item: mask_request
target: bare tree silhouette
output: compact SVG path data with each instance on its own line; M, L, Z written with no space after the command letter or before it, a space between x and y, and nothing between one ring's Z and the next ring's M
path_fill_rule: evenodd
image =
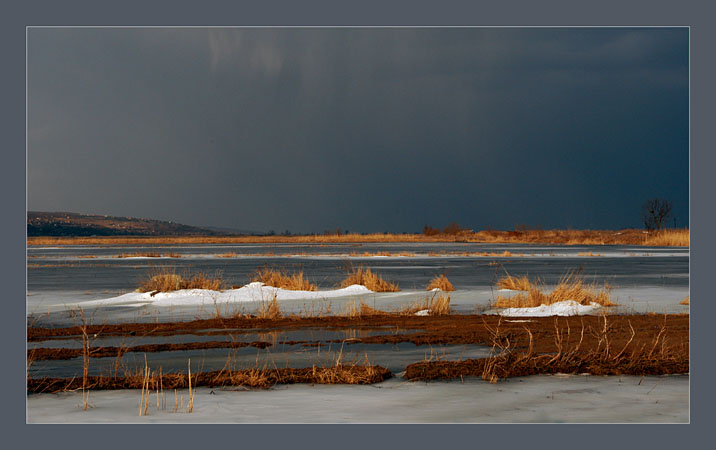
M646 230L661 230L671 216L672 214L672 203L667 200L659 198L652 198L643 204L642 209L642 216Z

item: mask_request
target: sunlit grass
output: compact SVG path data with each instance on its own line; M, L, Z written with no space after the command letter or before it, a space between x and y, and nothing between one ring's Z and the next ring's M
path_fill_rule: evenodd
M256 282L261 282L268 286L291 290L316 291L317 287L306 279L305 279L302 271L289 274L284 270L265 267L257 270L251 277L251 281Z
M222 278L217 276L211 277L203 273L194 274L191 278L186 278L168 269L164 269L149 276L146 280L141 283L137 289L138 292L168 292L186 289L204 289L218 291L223 289L223 282Z
M581 277L574 273L568 273L562 277L556 287L549 293L545 293L543 284L539 280L532 282L524 278L514 286L524 288L515 290L525 291L510 297L498 295L493 306L500 308L512 308L537 307L543 305L549 305L570 300L574 301L582 305L598 304L602 306L612 306L616 305L610 299L610 287L606 284L600 288L594 283L586 283Z
M361 285L375 292L395 292L399 291L398 284L386 281L379 275L374 273L369 269L360 267L356 269L352 268L348 268L348 276L338 285L343 288L353 285Z
M455 290L452 284L444 274L442 274L433 278L432 278L427 286L426 290L430 291L437 288L443 291L453 291Z

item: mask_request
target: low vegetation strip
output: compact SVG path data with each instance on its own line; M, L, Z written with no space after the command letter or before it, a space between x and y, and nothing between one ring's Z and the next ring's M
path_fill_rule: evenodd
M602 361L590 355L580 355L567 359L560 358L553 360L553 355L530 355L522 353L515 353L505 357L476 359L460 361L443 361L419 362L407 366L403 377L412 381L424 381L440 379L452 379L470 376L481 377L487 381L495 381L506 378L544 374L576 374L607 375L635 375L639 376L650 375L683 374L689 373L689 354L664 357L645 358L626 353L617 361Z
M194 342L170 344L151 344L122 347L109 346L93 347L89 347L89 357L94 358L115 357L130 352L142 352L149 353L154 352L177 351L199 350L221 348L235 348L252 347L263 349L272 345L271 343L259 341L251 342L213 341L206 342ZM43 348L28 349L27 353L28 359L35 360L65 360L83 356L83 348Z
M577 245L626 245L689 246L689 229L670 229L648 232L641 229L601 230L541 230L516 229L512 231L486 230L477 232L465 231L455 234L439 232L438 234L397 234L385 233L363 234L321 234L294 236L148 236L99 236L95 237L77 236L70 237L56 236L28 236L27 241L28 245L123 245L188 244L206 243L210 244L273 243L321 243L394 242L463 242L486 243L527 243Z
M218 371L191 373L191 387L208 387L241 386L256 388L269 388L278 384L295 384L299 383L322 384L374 384L390 378L393 374L387 369L377 365L351 365L337 364L330 367L286 368L231 370L225 369ZM100 390L127 389L144 389L147 379L138 372L134 374L128 374L121 376L89 376L85 381L85 389ZM83 388L83 380L79 378L28 378L27 383L27 393L49 393L78 390ZM189 384L189 376L184 373L170 373L164 374L153 372L149 377L149 390L166 390L187 388Z

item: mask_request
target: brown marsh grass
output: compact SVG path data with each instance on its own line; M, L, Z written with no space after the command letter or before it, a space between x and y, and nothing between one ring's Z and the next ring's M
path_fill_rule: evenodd
M444 274L432 278L426 288L426 290L430 291L436 288L445 291L453 291L455 290L452 284Z
M413 315L420 311L427 311L429 315L446 315L450 314L450 296L436 293L436 294L419 301L414 302L397 310L396 313L399 315Z
M586 283L577 273L571 272L562 277L553 291L549 293L544 293L544 286L540 280L534 283L527 280L515 285L522 288L517 290L527 291L511 297L497 296L494 306L498 308L529 307L537 307L541 305L548 305L569 300L573 300L582 305L588 305L592 303L596 303L602 306L612 306L616 305L610 299L610 286L606 284L600 289L595 283Z
M282 313L277 300L275 293L271 301L262 301L257 312L257 318L262 319L279 319L283 317L283 313Z
M508 274L507 276L502 278L497 281L497 288L504 289L520 291L528 291L532 286L527 276L518 277L512 276Z
M389 233L324 235L320 234L296 236L117 236L95 237L53 237L31 236L27 238L28 245L123 245L189 244L206 243L214 244L247 243L346 243L399 242L468 242L491 243L535 243L577 245L662 245L689 246L688 229L664 229L655 243L642 229L602 230L547 230L539 229L533 230L521 229L511 231L485 230L474 233L464 232L457 235L439 234L428 236L421 234L393 234ZM681 236L676 239L669 236Z
M447 379L468 376L478 376L491 383L510 377L560 373L589 373L595 375L651 375L689 373L689 357L688 344L673 343L667 340L666 320L651 341L639 344L633 342L645 342L638 337L635 341L636 333L630 322L631 334L624 344L616 345L611 335L613 331L605 314L602 327L595 328L583 326L572 335L571 330L558 327L559 319L554 319L555 335L553 347L549 352L534 352L532 331L525 327L525 331L529 334L529 343L526 349L516 348L508 332L500 330L500 321L493 327L489 327L492 342L491 357L476 360L423 362L408 365L404 377L411 380ZM596 345L587 346L585 338L595 341Z
M113 257L116 258L123 258L144 257L157 258L164 257L177 258L181 258L181 254L175 253L168 253L164 254L156 252L136 252L134 253L121 253ZM91 255L86 257L96 257Z
M259 367L251 369L233 369L233 364L227 363L223 369L216 371L191 373L158 373L154 371L145 372L144 368L131 372L126 372L123 376L115 378L110 376L88 376L88 385L94 390L127 389L143 389L147 398L152 390L184 389L191 385L192 392L189 398L189 405L193 410L193 399L197 386L214 387L237 386L266 389L278 384L308 383L313 384L374 384L389 378L393 375L388 369L375 365L344 364L338 360L335 364L327 367L287 368L277 368ZM73 391L81 388L81 380L74 378L46 378L28 379L27 392L40 393L44 392L49 393ZM175 411L183 407L184 401L175 396ZM141 398L139 403L144 402L148 403L148 399Z
M343 315L346 317L353 319L360 318L365 316L386 315L389 313L371 307L362 301L358 303L352 301L347 303Z
M340 288L344 288L355 284L363 286L374 292L395 292L399 291L398 284L386 281L379 275L374 273L370 270L371 269L360 267L356 269L351 267L348 270L348 276L339 285Z
M268 286L291 290L316 291L317 287L306 279L305 279L302 271L290 274L283 270L265 267L263 268L259 268L250 278L252 282L261 282Z
M691 297L687 296L679 303L682 305L689 305L690 303L690 298Z
M190 278L186 278L168 269L163 269L148 276L140 285L137 289L138 292L168 292L185 289L204 289L218 291L224 289L224 283L222 278L218 276L212 277L204 273L193 274Z
M643 245L652 246L671 246L688 247L690 244L690 236L689 229L667 229L650 233L645 239Z

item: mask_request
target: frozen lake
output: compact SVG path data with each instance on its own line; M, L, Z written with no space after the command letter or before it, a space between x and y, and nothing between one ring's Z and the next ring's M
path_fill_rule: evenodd
M451 306L458 312L473 312L488 305L494 297L494 282L506 272L518 276L540 277L548 287L569 271L581 270L585 280L601 284L605 282L612 286L612 299L620 305L611 312L646 312L671 313L688 312L688 307L679 304L689 293L689 253L687 248L673 248L618 246L580 246L448 243L415 244L398 243L394 244L316 244L294 245L284 244L124 246L105 246L29 247L28 255L27 309L44 325L71 325L71 319L62 313L86 301L113 297L130 292L153 270L170 267L179 273L220 274L229 286L242 286L249 282L251 273L265 265L303 271L305 276L323 290L333 289L345 276L345 265L364 266L401 285L398 293L375 293L337 298L285 300L281 308L288 313L330 308L333 312L341 312L349 301L362 300L376 308L390 310L426 297L425 287L432 277L445 272L457 290L451 294ZM131 307L110 307L88 312L96 321L184 320L215 315L217 309L210 307L153 307L150 303ZM118 254L148 253L182 255L177 258L116 258ZM455 256L456 252L502 254L507 251L513 256ZM417 256L349 256L366 253L408 253ZM243 312L250 313L258 307L258 303L236 305ZM231 252L237 256L228 258L219 256ZM237 310L227 305L224 314Z

